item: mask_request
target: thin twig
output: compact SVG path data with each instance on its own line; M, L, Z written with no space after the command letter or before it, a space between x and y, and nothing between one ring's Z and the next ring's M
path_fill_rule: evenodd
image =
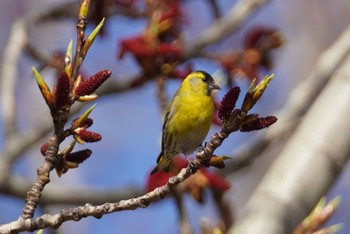
M52 7L50 7L48 14L43 15L40 19L40 21L45 22L49 21L66 20L67 18L76 19L76 14L79 9L79 2L75 1L71 2L61 3ZM135 18L135 19L139 18L146 17L146 13L139 9L129 6L131 7L126 7L118 5L110 5L106 12L106 17L119 16L124 16L130 18ZM92 8L90 12L94 12L93 6L90 8ZM90 13L89 16L90 18Z

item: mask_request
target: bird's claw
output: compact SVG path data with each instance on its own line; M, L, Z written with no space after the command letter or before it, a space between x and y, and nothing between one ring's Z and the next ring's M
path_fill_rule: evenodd
M193 163L195 162L189 161L189 167L192 174L194 174L197 170L197 168L195 164Z
M206 142L204 148L201 144L198 148L198 151L199 153L203 152L205 147L206 147L207 143Z

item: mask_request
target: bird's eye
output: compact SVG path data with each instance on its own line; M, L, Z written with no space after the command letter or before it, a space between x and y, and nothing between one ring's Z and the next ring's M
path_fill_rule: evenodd
M203 78L203 82L204 82L208 84L214 82L212 77L209 75L205 75L204 80Z
M203 80L206 84L209 80L208 76L205 76Z

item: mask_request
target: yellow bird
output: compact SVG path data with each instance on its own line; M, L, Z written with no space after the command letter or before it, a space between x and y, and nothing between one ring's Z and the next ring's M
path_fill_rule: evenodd
M207 72L197 70L188 75L183 81L167 108L166 114L163 123L161 152L157 159L157 166L152 170L151 174L155 173L161 169L167 171L170 169L173 157L179 153L189 154L196 150L201 145L209 131L214 112L214 107L213 100L211 95L213 90L221 88Z

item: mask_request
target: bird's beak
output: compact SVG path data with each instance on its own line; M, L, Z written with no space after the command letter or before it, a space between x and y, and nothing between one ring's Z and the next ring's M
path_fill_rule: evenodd
M216 83L214 82L210 84L209 87L210 90L221 90L221 87Z

